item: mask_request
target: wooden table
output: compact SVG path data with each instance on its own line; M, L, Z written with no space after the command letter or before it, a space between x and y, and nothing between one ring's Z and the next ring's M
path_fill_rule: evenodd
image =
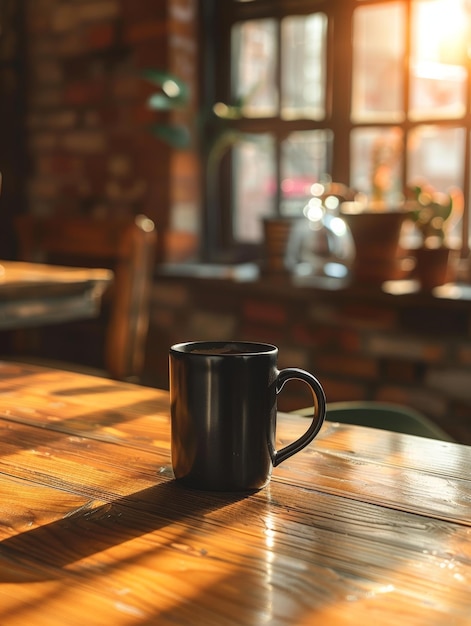
M174 483L170 466L168 396L164 391L71 373L0 362L0 483L1 505L0 544L0 624L9 625L59 626L202 625L362 625L469 625L471 617L471 451L469 447L359 427L326 423L314 444L274 470L270 486L253 495L196 492ZM284 415L279 420L279 440L285 443L307 424L304 418Z
M36 326L96 316L99 311L102 293L114 277L111 270L68 267L13 261L0 261L0 329Z

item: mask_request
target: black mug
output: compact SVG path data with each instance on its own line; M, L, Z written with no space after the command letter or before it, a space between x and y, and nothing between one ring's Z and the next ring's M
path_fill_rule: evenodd
M326 403L324 391L319 381L305 370L294 368L277 369L278 347L269 344L240 341L228 342L193 342L176 344L170 348L169 362L171 417L171 438L172 464L175 478L187 486L198 489L220 491L255 491L266 485L274 467L306 446L317 436L325 418ZM301 379L311 388L314 401L314 415L309 427L301 437L279 450L275 448L277 396L288 379Z

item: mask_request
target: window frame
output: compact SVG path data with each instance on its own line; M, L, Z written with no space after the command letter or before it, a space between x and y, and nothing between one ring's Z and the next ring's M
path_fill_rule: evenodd
M465 128L465 145L463 187L465 209L462 219L462 237L461 258L467 257L470 251L469 242L470 219L469 214L470 178L471 94L471 59L467 58L466 110L464 116L457 119L429 119L411 120L408 114L409 106L410 29L412 0L401 0L406 8L405 58L403 76L403 106L406 114L404 121L353 121L351 115L352 101L353 15L356 8L370 5L394 3L399 0L254 0L243 2L232 0L201 0L201 98L202 110L210 111L215 102L231 103L231 41L231 25L241 20L275 17L278 22L278 44L280 40L280 22L283 17L296 14L307 15L318 11L327 14L326 103L325 119L282 119L278 116L267 118L247 118L231 120L230 125L237 130L247 132L271 132L275 139L276 176L280 180L280 148L282 139L295 130L332 129L333 135L332 180L350 184L350 142L352 130L356 128L381 127L388 128L395 126L403 129L404 145L401 173L404 185L407 179L408 163L407 140L410 132L417 127L429 124L437 126L460 126ZM223 156L217 181L204 173L202 188L203 200L202 247L204 260L237 262L257 258L261 250L261 245L238 243L232 236L231 179L231 167L230 154ZM275 199L275 211L279 211L280 191L278 184ZM209 122L204 131L210 139L215 130ZM280 64L278 58L278 85L280 82ZM208 156L202 148L203 160ZM336 76L342 76L342 80L336 80Z

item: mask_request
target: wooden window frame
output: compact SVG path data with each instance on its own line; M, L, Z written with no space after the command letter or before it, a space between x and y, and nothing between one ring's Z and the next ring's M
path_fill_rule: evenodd
M203 110L210 110L215 102L230 102L231 92L230 61L230 34L232 25L238 21L274 17L279 20L288 15L322 12L328 16L326 84L326 117L321 120L305 119L283 120L279 117L235 120L232 123L236 129L251 132L271 131L276 139L276 164L279 181L280 147L281 138L296 130L332 129L333 133L333 146L332 179L349 184L350 177L350 139L353 128L372 127L400 127L404 133L404 147L402 165L402 179L405 184L407 169L407 136L412 129L430 123L436 126L458 125L465 128L466 138L465 144L463 190L465 201L465 209L462 222L462 259L469 255L469 239L470 221L468 203L470 195L471 75L471 59L467 65L467 98L465 115L457 120L441 119L411 121L407 115L402 122L356 122L351 119L353 35L353 14L356 7L393 3L399 0L255 0L248 2L237 2L233 0L200 0L201 18L200 40L201 44L201 93ZM224 157L216 185L205 176L203 183L203 210L202 245L204 260L237 262L257 257L261 247L236 243L232 235L230 157ZM406 30L406 57L404 67L404 111L408 111L409 92L410 20L412 0L400 0L405 4L407 13ZM212 129L209 125L205 132L210 138ZM278 196L274 201L278 211L279 201Z

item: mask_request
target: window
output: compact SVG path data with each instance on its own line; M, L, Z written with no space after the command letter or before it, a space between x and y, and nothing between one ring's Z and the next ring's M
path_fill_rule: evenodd
M262 241L264 216L300 214L310 196L313 183L327 179L348 184L371 197L381 197L387 204L398 205L406 186L424 179L440 192L459 186L467 200L470 194L471 91L468 35L471 24L471 6L468 0L228 0L221 2L213 1L212 11L206 9L205 37L214 47L207 56L205 96L207 108L217 102L232 106L236 114L222 121L233 132L233 141L220 160L213 178L208 178L209 207L206 245L214 252L231 249L251 256ZM470 221L466 209L455 233L465 255L469 251Z

